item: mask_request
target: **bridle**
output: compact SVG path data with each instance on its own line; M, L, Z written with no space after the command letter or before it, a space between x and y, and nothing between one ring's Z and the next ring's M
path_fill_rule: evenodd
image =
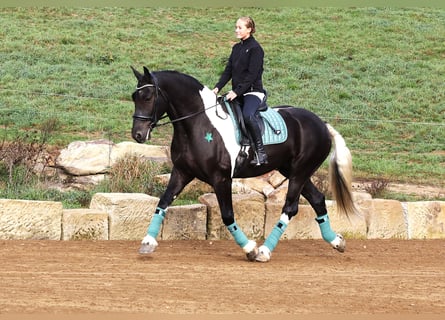
M133 119L143 121L150 121L153 123L152 127L154 127L155 126L157 121L158 121L156 118L156 111L157 107L156 106L156 102L158 95L159 89L157 85L153 84L144 84L146 85L138 86L136 87L136 91L138 91L148 87L154 87L155 89L155 93L153 113L152 115L148 116L143 115L139 115L135 113L132 115Z
M153 84L146 84L136 87L136 91L138 91L148 87L155 87L155 95L152 115L148 116L143 115L133 114L133 119L141 121L152 121L151 128L152 130L156 126L160 126L181 121L195 116L206 111L211 108L218 106L219 103L217 101L214 105L204 108L204 109L188 115L175 119L169 121L158 125L157 122L169 116L165 115L158 119L157 118L157 106L156 101L160 95L169 105L172 109L174 107L166 94L165 94L157 84L157 80L152 73L152 77L155 83Z

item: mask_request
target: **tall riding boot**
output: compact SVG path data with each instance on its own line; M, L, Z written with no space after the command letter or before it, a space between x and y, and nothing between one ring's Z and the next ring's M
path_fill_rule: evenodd
M268 162L266 153L264 149L261 132L259 125L255 116L251 116L245 120L246 127L251 135L254 145L255 153L255 157L250 163L253 165L259 166L263 164L267 164Z

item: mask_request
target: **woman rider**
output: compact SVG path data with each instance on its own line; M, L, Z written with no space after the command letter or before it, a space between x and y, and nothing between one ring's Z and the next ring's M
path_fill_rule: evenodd
M231 54L223 72L213 91L216 94L232 79L232 90L227 93L226 98L230 101L238 99L242 107L243 117L247 128L252 138L255 149L255 157L251 164L259 166L268 163L267 159L267 155L264 149L260 128L255 115L259 107L265 96L262 80L264 52L261 46L252 35L255 33L255 23L251 17L241 17L237 20L235 31L236 37L241 41L233 46Z

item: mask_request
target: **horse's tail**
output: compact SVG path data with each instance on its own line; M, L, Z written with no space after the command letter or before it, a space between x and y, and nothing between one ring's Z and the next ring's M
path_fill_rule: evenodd
M337 211L342 214L349 216L357 211L353 201L352 190L352 157L350 151L346 145L345 141L341 135L331 125L326 124L331 137L334 143L334 150L332 151L329 163L329 185L330 183L332 193L337 205Z

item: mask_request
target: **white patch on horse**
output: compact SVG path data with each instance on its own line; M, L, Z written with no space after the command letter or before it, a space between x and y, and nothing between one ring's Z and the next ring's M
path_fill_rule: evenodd
M222 138L226 149L229 154L231 161L231 177L233 177L235 167L235 163L240 150L240 146L237 142L235 132L235 128L229 114L225 113L221 105L219 105L212 109L216 102L216 97L212 90L205 86L200 92L201 97L203 101L206 110L205 112L211 123L215 128L218 132Z

